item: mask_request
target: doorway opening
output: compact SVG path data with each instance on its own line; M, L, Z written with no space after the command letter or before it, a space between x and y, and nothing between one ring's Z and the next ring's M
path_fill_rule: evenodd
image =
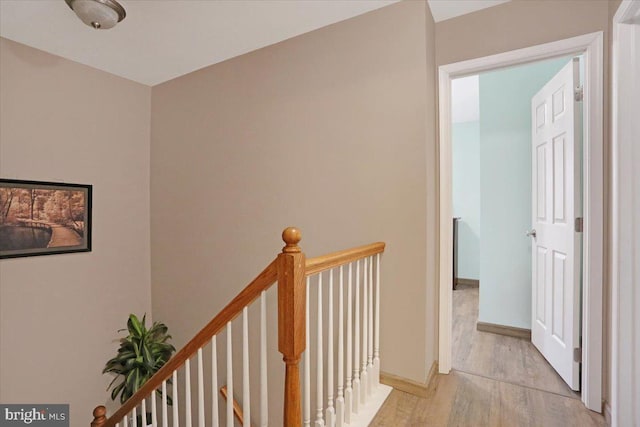
M547 59L583 55L584 61L584 79L583 106L585 119L581 129L584 143L582 158L584 179L580 189L583 194L584 219L582 223L583 249L583 262L581 267L571 270L581 275L583 284L582 303L583 318L579 328L582 332L581 355L576 351L576 357L581 356L581 370L578 374L581 385L581 399L589 409L601 412L602 376L602 253L603 223L602 212L603 190L602 152L603 138L602 131L603 35L599 32L555 42L477 59L441 66L439 70L440 154L440 237L439 251L440 255L439 346L439 373L448 373L452 367L453 231L450 220L453 216L452 129L451 91L453 79ZM543 270L549 271L552 278L558 279L558 271L545 266ZM573 227L575 218L569 218L567 213L566 223ZM554 99L551 95L549 108L553 108ZM551 264L561 261L551 258ZM533 244L532 251L536 250Z
M457 371L573 398L579 398L579 364L573 360L573 348L579 347L580 285L581 249L581 233L574 233L571 218L582 215L581 192L582 112L580 94L582 83L582 57L565 56L486 72L452 80L452 183L454 266L453 294L452 367ZM561 292L570 288L576 293Z

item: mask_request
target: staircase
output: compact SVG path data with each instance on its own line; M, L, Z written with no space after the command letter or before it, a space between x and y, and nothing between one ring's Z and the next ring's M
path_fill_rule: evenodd
M380 259L385 247L385 243L375 243L308 259L298 245L302 236L298 229L289 226L281 235L286 245L274 260L128 400L114 413L107 417L105 406L94 408L91 427L141 427L149 413L152 427L235 426L234 416L242 419L242 426L269 426L269 404L274 399L282 405L284 427L356 427L368 425L392 389L380 383ZM277 300L277 349L282 354L285 367L284 388L275 393L268 383L268 349L276 346L269 346L267 328L267 299L272 293ZM249 310L259 313L259 342L250 342ZM233 352L233 322L241 324L242 335L240 352ZM240 384L234 384L234 369L239 370L242 374ZM225 400L219 399L219 386L224 384ZM225 353L218 351L218 336Z

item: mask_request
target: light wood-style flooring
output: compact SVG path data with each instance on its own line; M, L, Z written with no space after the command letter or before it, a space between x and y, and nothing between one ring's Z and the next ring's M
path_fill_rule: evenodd
M526 426L555 427L567 426L586 427L607 425L602 416L585 408L578 395L568 388L532 345L525 340L476 331L478 289L473 287L454 291L453 370L449 375L437 375L429 385L426 398L422 398L396 390L392 392L370 425L374 427L455 426L468 426L472 427L497 426L513 427Z
M437 375L429 386L426 399L396 390L393 391L370 425L370 427L464 426L475 427L491 426L518 427L522 426L559 427L573 426L578 427L606 426L603 417L585 408L580 400L513 384L453 370L449 375Z
M489 378L576 398L580 398L579 394L571 390L557 373L549 364L529 340L501 335L488 332L477 331L479 291L477 287L467 287L459 285L453 293L452 367L456 370Z

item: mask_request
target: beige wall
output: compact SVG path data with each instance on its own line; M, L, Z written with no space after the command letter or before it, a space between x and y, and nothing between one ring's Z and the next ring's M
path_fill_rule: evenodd
M605 260L609 260L610 228L609 224L610 200L610 182L609 91L610 24L611 18L610 11L618 5L620 0L557 0L539 1L515 0L504 4L436 24L436 65L441 65L494 54L572 37L598 31L604 31L605 85L604 90L605 106L604 125L605 143L603 160L606 180L605 187ZM610 387L609 373L610 345L609 339L610 321L610 281L606 279L604 284L605 326L603 365L603 398L608 399ZM605 262L604 277L608 279L608 262Z
M438 158L437 135L437 69L435 63L436 46L435 25L428 5L426 11L426 60L427 64L426 73L427 78L426 101L426 117L425 121L427 126L426 161L425 168L427 189L426 202L426 218L427 224L426 247L426 272L428 288L426 314L426 367L428 371L432 368L432 364L437 361L438 353L438 318L439 300L438 271L439 267L438 246L439 242L438 217Z
M117 330L124 327L129 312L150 312L149 235L149 178L150 88L4 39L0 39L0 177L93 184L93 252L0 260L0 403L71 403L71 426L86 426L91 420L92 408L109 400L106 388L110 378L100 374L105 362L115 354Z
M301 245L309 257L382 239L388 243L383 265L382 344L383 369L422 382L435 356L435 195L434 50L433 21L423 1L396 4L221 63L152 88L151 201L153 315L167 323L180 343L186 341L277 254L281 247L280 232L285 226L296 225L304 231Z
M437 23L436 28L436 64L441 65L545 43L597 31L605 31L605 37L608 27L608 5L606 0L546 0L542 1L514 0L507 3Z

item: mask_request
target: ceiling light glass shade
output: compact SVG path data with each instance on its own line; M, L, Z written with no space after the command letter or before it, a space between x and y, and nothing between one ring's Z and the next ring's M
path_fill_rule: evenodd
M76 14L83 23L96 29L108 29L114 27L117 23L125 18L126 14L124 8L114 0L65 0L68 5Z

